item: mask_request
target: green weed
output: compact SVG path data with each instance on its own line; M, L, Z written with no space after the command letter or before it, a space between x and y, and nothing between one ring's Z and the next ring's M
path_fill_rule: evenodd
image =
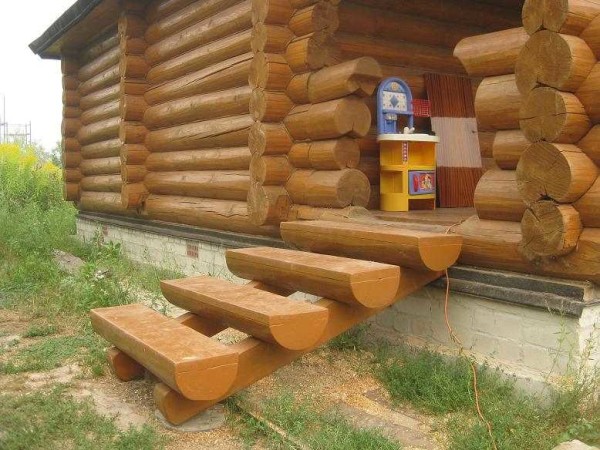
M40 337L44 337L56 334L58 331L58 327L55 325L31 325L26 331L23 335L23 337L28 338Z
M576 438L591 444L600 444L600 403L590 395L599 385L589 379L555 392L549 405L540 398L525 394L498 372L482 366L478 371L478 389L481 408L486 419L490 422L498 449L505 450L537 449L542 450L550 449L560 442ZM395 402L405 401L429 413L440 415L451 413L448 420L448 427L451 449L462 450L492 449L492 444L486 426L476 414L472 374L469 360L464 357L446 358L428 351L400 348L393 352L384 349L377 355L374 373L380 380Z
M140 429L131 428L123 433L115 425L114 420L97 414L88 401L77 402L62 389L58 388L49 393L37 392L24 395L0 395L0 448L7 450L36 449L59 449L63 448L121 450L138 450L162 448L164 443L148 425Z
M98 373L98 368L103 366L103 353L104 343L98 336L90 332L79 336L58 336L36 342L16 352L8 362L0 363L0 373L12 374L25 372L44 371L51 370L71 362L80 362L89 365L94 373Z
M355 429L341 414L334 410L321 412L316 405L305 400L298 399L289 393L285 393L266 401L261 412L266 420L276 425L298 441L304 443L309 448L316 450L395 450L400 449L400 445L389 440L376 430ZM243 422L246 429L243 433L248 444L255 442L260 435L266 437L271 448L281 448L291 445L279 435L255 419L246 417Z
M368 330L369 326L368 324L360 324L356 326L336 337L327 344L328 348L339 351L355 351L362 347L365 334Z

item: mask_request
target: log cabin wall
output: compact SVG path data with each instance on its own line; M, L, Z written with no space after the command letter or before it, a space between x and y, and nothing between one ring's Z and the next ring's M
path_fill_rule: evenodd
M253 25L253 6L250 0L211 0L183 1L163 0L151 3L146 12L148 24L145 36L148 46L144 56L150 67L147 74L148 89L145 95L147 109L144 115L144 123L148 131L145 142L149 155L146 161L147 174L143 182L149 194L145 200L143 214L148 218L251 234L278 234L276 227L258 227L249 219L247 201L250 184L250 152L247 139L254 121L250 112L251 90L249 76L254 56L253 48L263 42L265 37Z
M384 0L357 1L343 1L338 5L339 26L335 35L338 52L336 56L344 60L366 55L371 56L381 64L383 78L395 76L406 80L413 92L415 98L427 98L424 78L427 73L438 73L461 76L468 76L457 57L453 57L453 49L460 40L466 37L481 34L483 30L494 31L516 26L520 21L520 8L518 3L491 5L467 0L410 2L395 2ZM368 209L379 209L379 154L376 139L376 100L374 95L368 98L366 102L371 112L372 127L368 135L359 141L361 152L359 168L368 178L372 188ZM486 164L490 168L491 146L495 133L493 129L480 124L480 150ZM417 129L427 130L432 127L429 120L416 118ZM480 73L471 75L475 89L482 77Z
M81 173L80 187L79 208L83 210L122 214L127 211L122 207L120 193L122 188L120 155L121 145L119 134L121 120L119 104L121 95L120 74L120 58L119 37L116 24L114 28L95 42L80 51L78 57L79 69L77 73L79 82L77 93L80 99L80 125L76 138L81 148L81 161L79 169ZM63 59L63 65L68 59Z
M598 137L600 85L598 73L600 50L600 3L593 1L568 1L553 3L536 0L526 0L523 9L523 26L528 35L516 57L507 44L509 39L499 40L495 54L514 64L516 75L488 74L478 92L480 120L488 121L499 129L494 142L493 153L500 170L488 172L479 183L476 195L477 217L471 219L457 229L466 242L461 259L463 263L552 275L600 282L600 219L599 142ZM456 48L468 70L484 42L494 41L492 34L473 39L471 51L462 52L468 48L462 43Z

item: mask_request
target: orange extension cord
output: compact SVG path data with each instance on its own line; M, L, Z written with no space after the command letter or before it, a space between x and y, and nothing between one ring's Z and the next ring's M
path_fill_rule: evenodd
M486 419L481 408L480 401L480 394L478 388L478 384L477 369L474 362L468 357L473 376L473 385L475 400L475 404L478 415L481 421L485 423L492 444L493 450L497 450L496 442L494 437L491 423ZM464 346L454 331L450 323L448 310L450 295L450 281L448 269L445 269L446 285L444 309L445 321L451 339L457 346L460 352L464 351ZM462 222L456 223L458 224L453 225L447 229L446 234L448 234L451 230Z

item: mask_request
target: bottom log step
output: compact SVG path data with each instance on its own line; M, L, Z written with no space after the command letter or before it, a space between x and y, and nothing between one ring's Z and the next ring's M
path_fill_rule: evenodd
M222 396L232 385L237 375L238 363L238 354L232 349L196 331L145 306L137 304L123 306L95 309L90 312L93 327L96 332L112 343L123 352L135 360L173 389L190 400L203 401L213 400ZM132 373L133 378L140 373Z

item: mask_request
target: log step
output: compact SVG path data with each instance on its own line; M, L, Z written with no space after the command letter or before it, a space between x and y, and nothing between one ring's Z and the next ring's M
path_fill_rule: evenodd
M213 400L223 395L231 386L237 376L238 362L238 354L228 347L197 332L173 319L168 318L143 305L134 304L123 306L95 309L90 312L91 320L94 330L163 381L167 385L190 400L203 401Z
M456 262L461 251L462 241L461 236L423 231L402 229L400 225L383 225L376 222L368 223L335 222L325 221L296 221L281 223L281 235L286 243L301 250L350 257L413 268L418 270L439 271L445 270Z
M261 281L265 283L336 300L346 303L357 304L370 308L379 308L388 305L395 300L400 280L400 268L397 266L334 256L267 247L227 250L226 256L228 268L236 275L245 279Z
M295 301L272 293L210 277L202 276L161 282L161 289L166 299L175 305L204 317L213 318L239 330L266 341L274 343L291 350L301 350L309 347L318 341L326 327L328 319L328 311L324 308L305 302Z

